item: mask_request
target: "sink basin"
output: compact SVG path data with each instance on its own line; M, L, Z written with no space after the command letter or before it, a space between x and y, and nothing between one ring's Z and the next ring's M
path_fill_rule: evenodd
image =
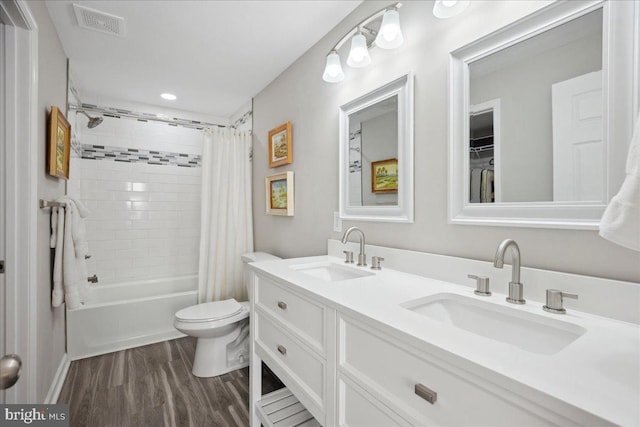
M432 320L452 326L493 340L512 345L529 352L548 355L557 353L584 334L587 330L580 326L517 309L503 306L490 302L455 294L441 293L428 297L403 303L403 307Z
M289 266L293 269L313 277L332 282L341 281L374 275L372 272L364 270L360 270L333 263L325 263L304 264Z

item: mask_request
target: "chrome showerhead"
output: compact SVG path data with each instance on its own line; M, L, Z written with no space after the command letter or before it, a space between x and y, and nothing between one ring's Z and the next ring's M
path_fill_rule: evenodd
M86 116L89 120L87 126L91 129L96 127L102 123L103 121L103 117L92 117L88 115L85 111L79 110L77 111L79 112Z

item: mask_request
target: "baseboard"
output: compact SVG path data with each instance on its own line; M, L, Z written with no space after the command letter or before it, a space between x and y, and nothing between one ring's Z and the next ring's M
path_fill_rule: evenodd
M61 360L55 376L43 403L46 404L52 404L57 403L58 399L66 378L71 362L66 353L65 353Z
M188 336L174 329L172 330L145 336L128 339L113 343L109 343L95 347L92 351L79 354L74 354L68 355L69 361L74 361L106 354L129 349L175 339Z

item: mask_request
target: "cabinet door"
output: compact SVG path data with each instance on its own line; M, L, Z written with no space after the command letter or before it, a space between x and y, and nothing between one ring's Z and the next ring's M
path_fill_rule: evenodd
M339 403L338 426L343 427L406 427L412 425L387 407L378 401L362 388L348 378L343 376L339 376L338 383L338 397Z
M365 389L378 400L414 425L487 426L511 426L515 425L538 426L560 425L565 426L578 425L570 419L548 411L544 408L494 384L486 382L467 371L457 369L441 360L420 355L405 344L364 325L341 316L339 320L338 361L339 375L350 379ZM350 413L347 406L340 411ZM347 399L339 404L349 405Z

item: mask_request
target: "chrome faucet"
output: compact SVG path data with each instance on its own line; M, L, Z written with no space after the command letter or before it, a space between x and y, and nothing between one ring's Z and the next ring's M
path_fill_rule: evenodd
M349 235L354 231L360 232L360 252L358 256L358 261L357 266L366 266L365 241L365 236L363 231L359 227L353 226L346 230L343 236L342 241L343 245L347 243Z
M523 304L526 302L523 296L523 285L520 281L520 251L516 242L512 239L505 239L499 246L496 253L494 261L494 267L499 268L503 268L504 262L505 251L511 246L512 262L512 279L509 283L508 296L506 299L507 302L515 304Z

